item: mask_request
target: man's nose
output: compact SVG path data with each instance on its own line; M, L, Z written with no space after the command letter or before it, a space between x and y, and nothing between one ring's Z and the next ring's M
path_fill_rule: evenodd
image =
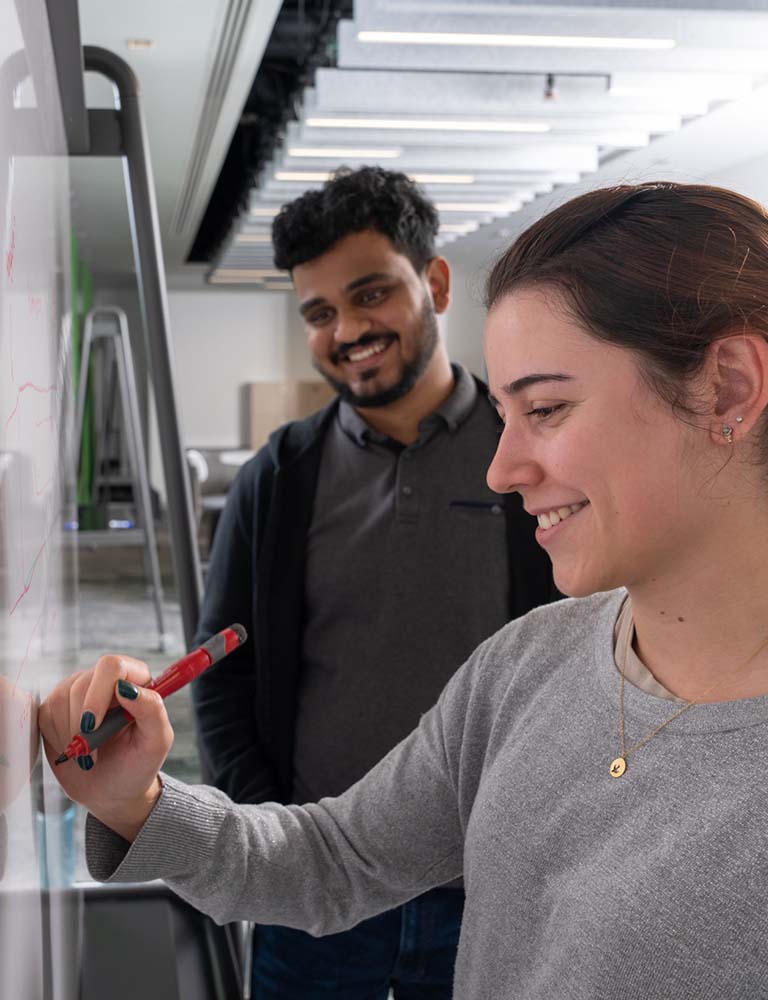
M336 326L334 332L334 339L337 344L351 344L359 340L361 336L370 331L371 323L369 318L355 310L346 310L338 312Z

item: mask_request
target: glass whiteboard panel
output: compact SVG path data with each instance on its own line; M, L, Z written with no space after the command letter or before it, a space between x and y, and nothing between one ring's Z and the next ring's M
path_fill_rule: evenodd
M74 519L74 461L72 452L71 321L69 261L69 189L65 139L44 0L0 0L0 998L74 998L76 994L78 906L72 883L74 809L61 796L39 750L37 704L59 680L74 669L77 634L76 615L74 534L66 530Z

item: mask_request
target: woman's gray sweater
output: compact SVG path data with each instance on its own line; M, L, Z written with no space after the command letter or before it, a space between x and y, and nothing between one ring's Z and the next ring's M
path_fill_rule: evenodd
M237 806L215 789L185 786L165 776L160 800L132 847L90 817L86 844L91 873L99 880L132 881L162 878L183 898L221 922L239 918L306 929L316 935L335 932L463 874L467 901L456 969L456 1000L751 1000L768 997L768 831L764 766L768 759L768 697L693 707L628 759L627 774L615 780L608 764L619 752L618 675L613 656L613 628L624 593L618 591L543 607L508 625L482 645L451 681L415 731L343 796L307 806ZM626 685L627 744L636 743L675 711L674 705Z

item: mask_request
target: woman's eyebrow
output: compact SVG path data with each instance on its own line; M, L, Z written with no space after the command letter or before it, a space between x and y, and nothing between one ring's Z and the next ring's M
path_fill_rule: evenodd
M572 380L573 376L562 373L536 373L527 375L506 384L501 387L501 392L506 396L511 397L517 394L533 385L545 382L563 382ZM493 406L499 406L498 401L494 396L489 394L489 399Z

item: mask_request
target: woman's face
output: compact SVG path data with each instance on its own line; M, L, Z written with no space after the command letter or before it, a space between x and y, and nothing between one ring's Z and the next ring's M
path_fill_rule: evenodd
M593 339L570 317L556 293L522 289L501 300L490 312L486 325L485 348L492 399L505 425L487 480L492 489L501 493L519 491L529 514L538 515L537 539L551 556L556 584L562 592L576 597L621 586L637 586L669 574L678 575L700 555L702 541L722 514L705 485L712 480L711 448L706 431L683 422L642 382L633 352Z

